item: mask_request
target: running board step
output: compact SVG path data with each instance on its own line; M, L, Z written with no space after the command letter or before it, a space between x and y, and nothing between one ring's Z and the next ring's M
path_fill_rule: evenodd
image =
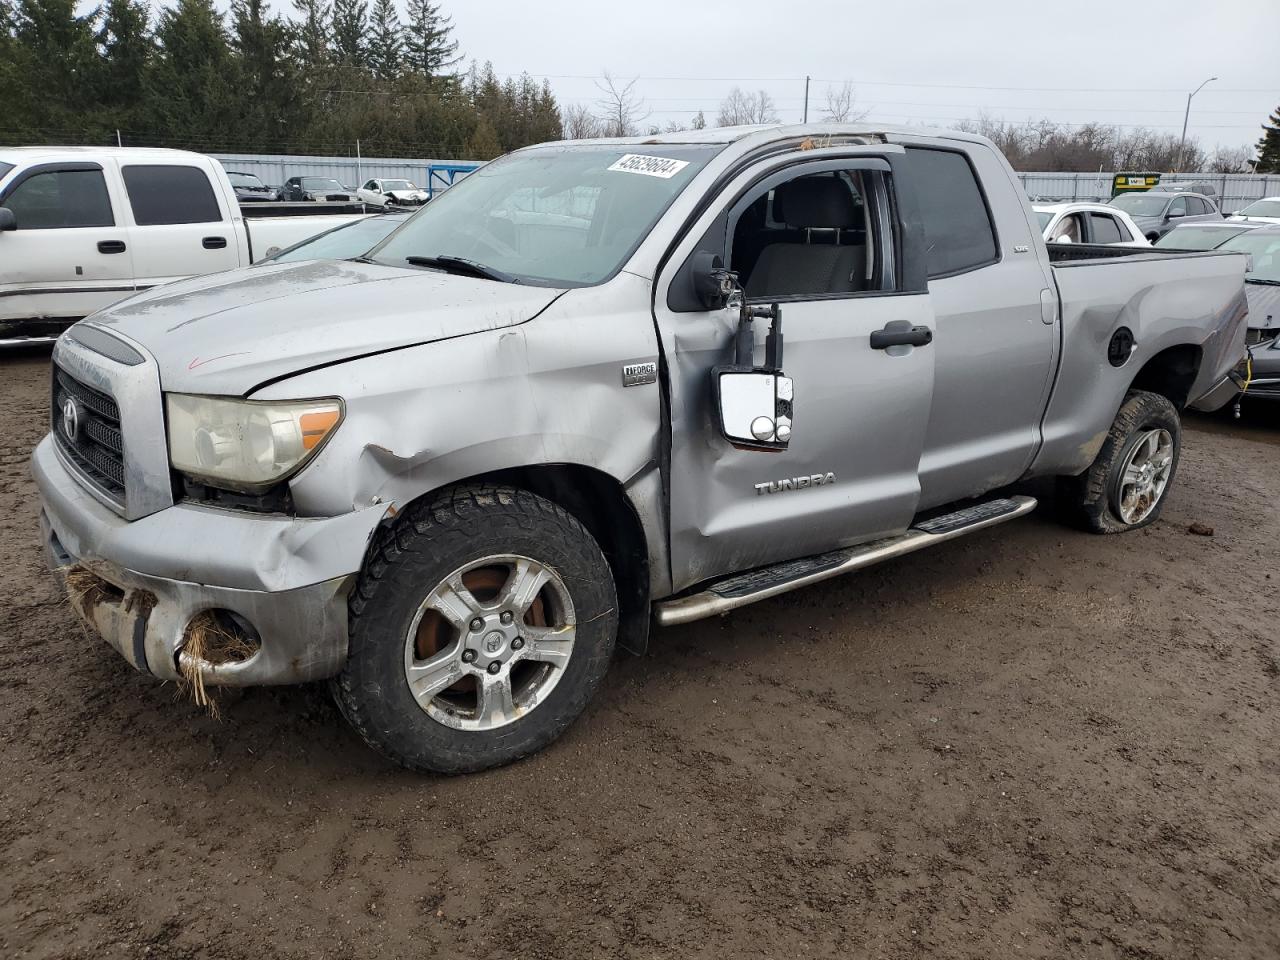
M1028 514L1038 503L1031 497L1015 496L985 502L918 523L900 535L815 556L785 562L729 577L698 593L661 602L655 605L656 621L663 626L677 625L716 615L805 586L938 544Z

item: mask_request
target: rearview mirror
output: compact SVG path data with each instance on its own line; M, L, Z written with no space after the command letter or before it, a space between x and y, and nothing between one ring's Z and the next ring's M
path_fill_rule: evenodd
M0 207L0 232L17 230L17 225L16 218L12 210L6 207Z
M1166 219L1169 220L1183 217L1185 215L1182 211L1174 210L1169 210L1166 215Z
M744 371L720 370L716 373L716 393L722 433L733 445L766 450L785 450L791 435L793 386L791 378L771 372L759 370Z

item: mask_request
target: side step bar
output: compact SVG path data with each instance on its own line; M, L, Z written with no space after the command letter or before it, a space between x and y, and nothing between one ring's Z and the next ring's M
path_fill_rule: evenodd
M916 524L900 535L811 557L786 562L729 577L698 593L663 601L655 605L656 622L663 626L677 625L716 615L805 586L945 542L1030 513L1038 503L1033 497L1015 496L978 504Z

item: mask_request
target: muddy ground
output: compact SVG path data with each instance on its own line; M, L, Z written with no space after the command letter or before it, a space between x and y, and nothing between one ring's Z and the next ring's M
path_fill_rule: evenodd
M1259 410L1238 425L1216 417L1191 419L1179 483L1158 526L1130 536L1100 538L1063 530L1046 513L715 620L657 633L649 656L619 660L589 712L549 751L507 769L462 779L425 779L387 766L349 732L321 687L251 691L225 703L221 723L139 674L78 624L42 566L27 456L46 422L47 352L0 359L0 560L4 569L0 654L0 957L654 957L1273 958L1280 956L1280 684L1280 410ZM1212 538L1187 533L1192 521L1214 528Z

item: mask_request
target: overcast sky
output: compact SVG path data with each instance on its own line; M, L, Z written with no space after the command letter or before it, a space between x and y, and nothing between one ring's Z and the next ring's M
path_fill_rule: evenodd
M943 125L981 113L1011 120L1048 118L1065 123L1102 122L1180 132L1187 93L1209 77L1216 76L1193 100L1188 133L1208 147L1251 145L1261 136L1260 124L1280 103L1280 0L969 0L740 0L719 3L667 0L621 3L575 0L441 0L443 11L453 17L461 52L506 74L528 73L549 79L561 102L592 102L598 95L592 79L606 69L622 81L636 77L652 123L688 122L700 108L713 123L720 101L733 86L770 92L784 121L802 119L805 74L811 75L810 118L820 118L828 86L848 79L855 83L858 106L876 120Z

